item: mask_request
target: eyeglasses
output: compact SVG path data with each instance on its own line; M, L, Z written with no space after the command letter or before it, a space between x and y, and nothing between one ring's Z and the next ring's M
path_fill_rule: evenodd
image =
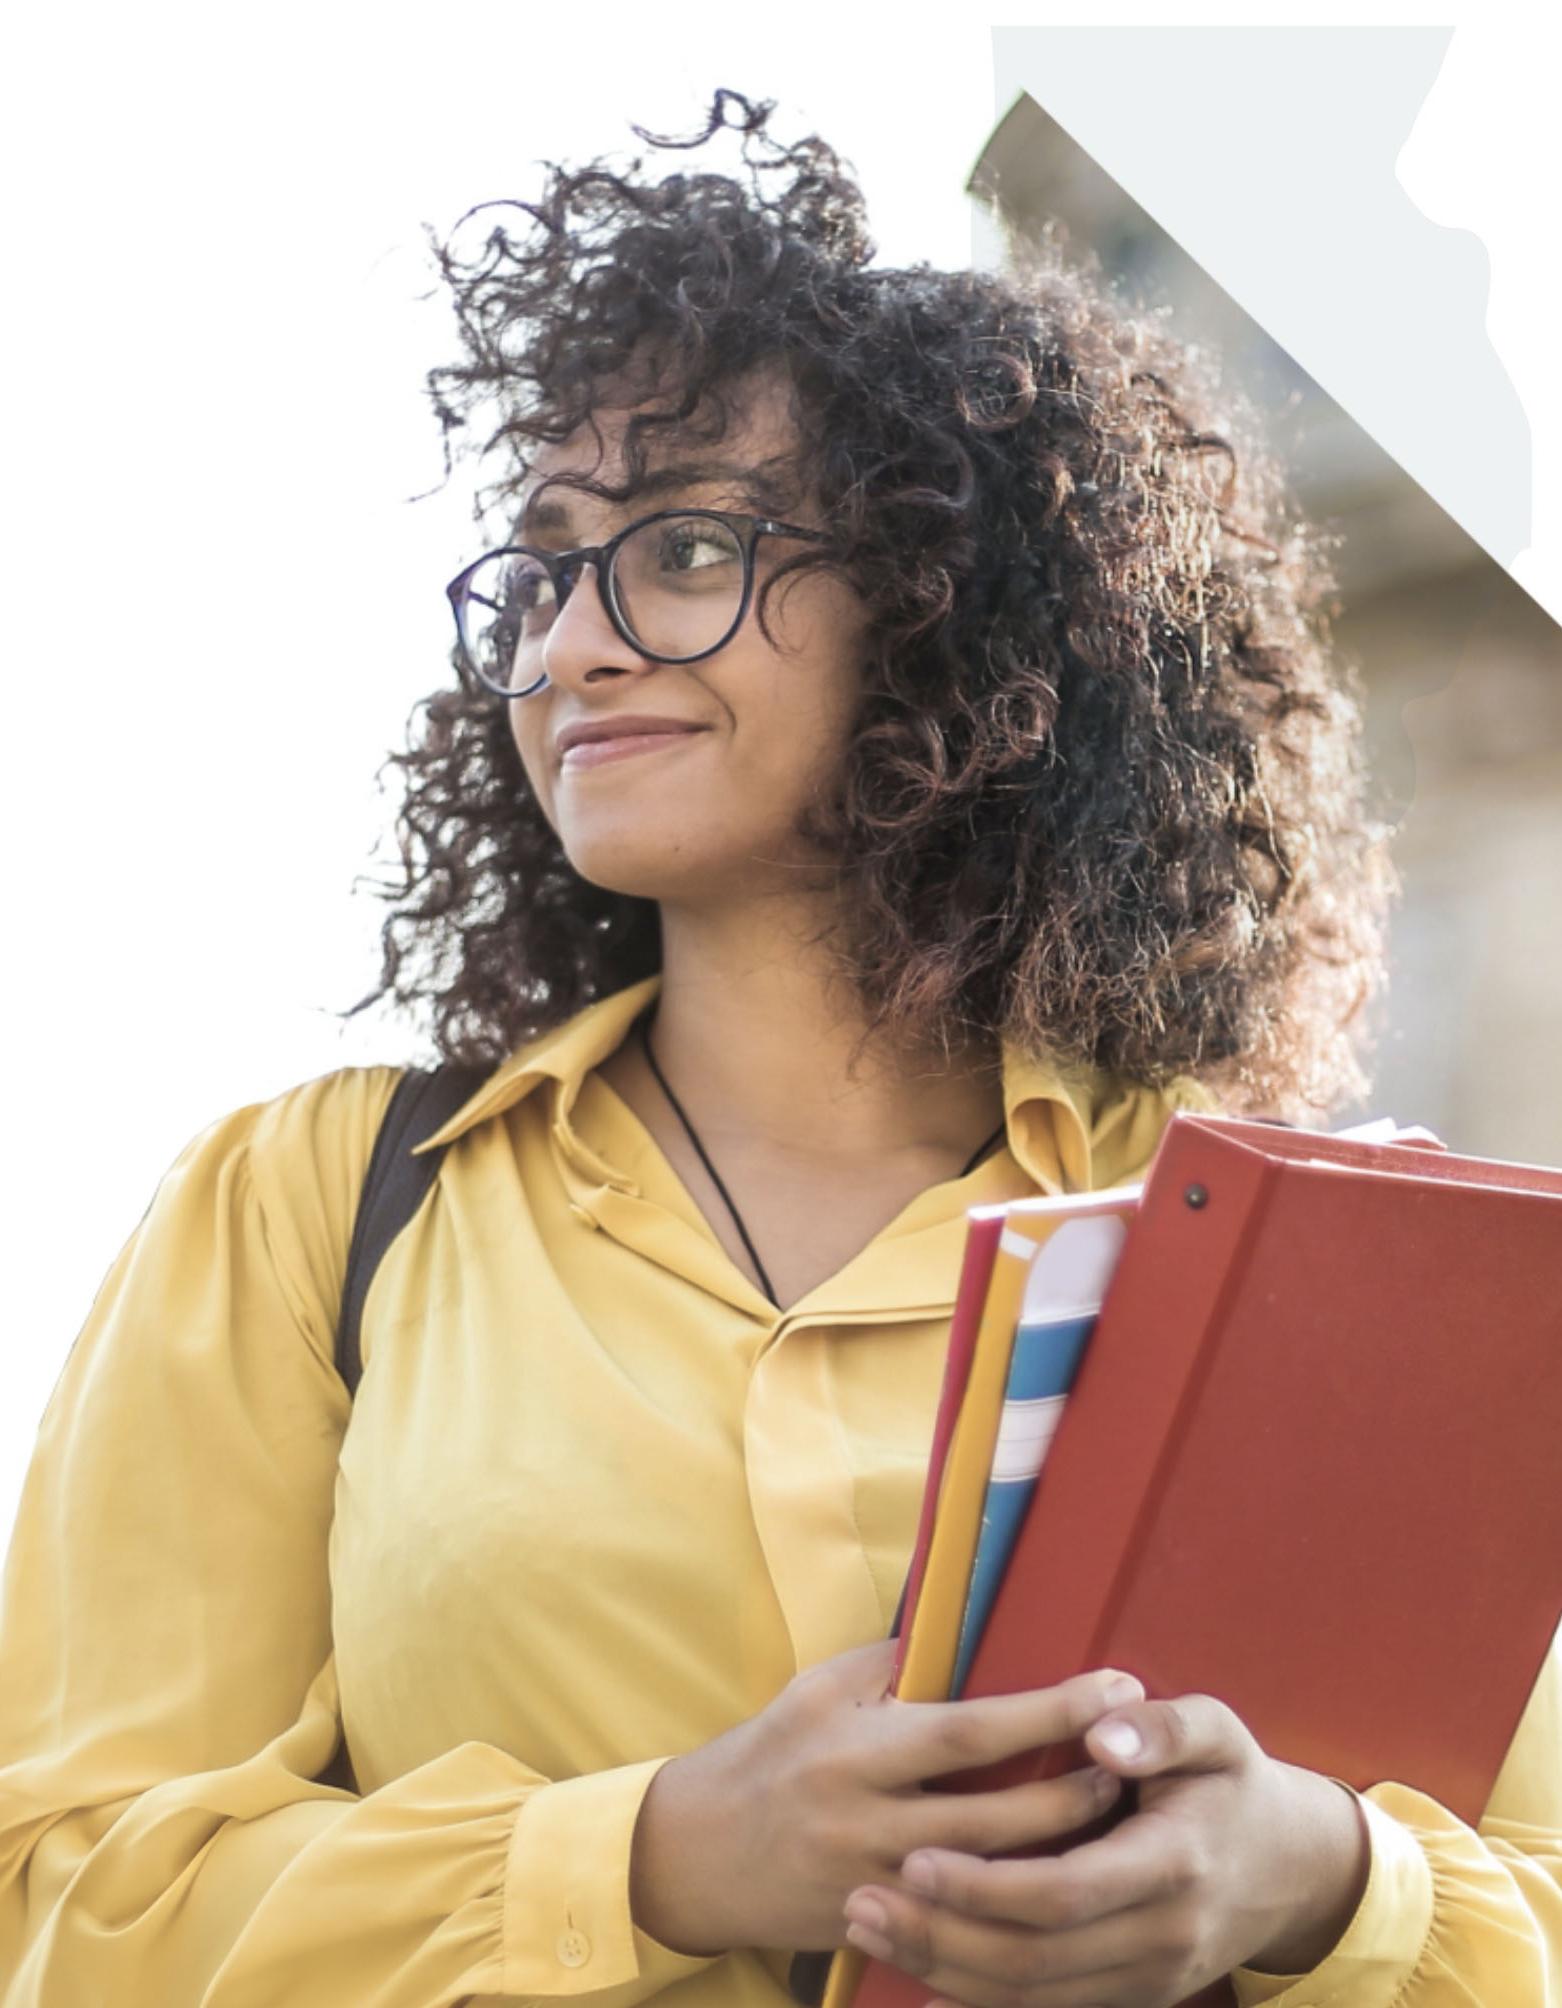
M516 545L489 553L461 572L445 589L453 607L462 660L479 682L505 699L534 695L549 681L541 662L543 643L587 565L594 566L601 602L617 634L647 660L675 664L699 662L724 646L741 626L753 597L756 546L763 535L828 543L826 533L759 517L708 510L661 511L626 526L605 544L560 553Z

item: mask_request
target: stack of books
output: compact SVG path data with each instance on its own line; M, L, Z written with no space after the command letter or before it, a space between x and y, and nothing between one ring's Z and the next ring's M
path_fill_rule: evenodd
M1562 1172L1452 1156L1417 1132L1333 1137L1218 1116L1175 1116L1143 1186L981 1210L972 1213L920 1525L900 1617L894 1692L910 1701L1016 1692L1108 1665L1135 1673L1152 1697L1207 1691L1230 1705L1271 1755L1363 1787L1391 1778L1422 1790L1472 1824L1479 1819L1562 1613ZM830 1966L825 2008L920 2008L926 1990L898 1971L846 1951ZM1078 1746L1049 1749L937 1784L958 1791L1054 1775L1085 1760Z

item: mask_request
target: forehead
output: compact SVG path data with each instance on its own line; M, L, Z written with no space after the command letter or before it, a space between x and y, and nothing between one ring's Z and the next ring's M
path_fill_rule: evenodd
M567 506L573 489L629 490L622 500L674 493L682 486L721 486L740 493L766 509L779 509L792 495L799 438L786 392L774 382L761 381L729 394L725 425L718 430L708 409L683 425L654 427L640 432L635 443L639 469L631 467L627 451L630 419L637 414L653 415L667 407L654 401L601 410L562 442L543 444L532 457L522 496L530 509L550 489L549 501Z

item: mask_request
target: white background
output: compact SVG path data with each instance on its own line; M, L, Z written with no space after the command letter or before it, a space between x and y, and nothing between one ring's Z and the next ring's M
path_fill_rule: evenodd
M0 1334L0 1531L8 1527L39 1414L102 1274L182 1143L220 1113L346 1062L409 1057L409 1032L380 1020L342 1032L332 1014L370 987L379 905L350 891L389 813L371 778L417 698L446 674L445 580L474 551L463 493L407 504L439 479L438 442L421 375L456 351L421 238L477 200L536 192L535 160L633 148L628 123L690 131L716 83L782 100L784 133L817 129L857 163L885 260L969 263L972 226L962 184L994 121L989 25L946 10L710 7L554 10L515 0L503 6L35 9L7 48L1 114L5 387L3 659L6 733L5 1312ZM1455 5L1450 55L1399 164L1408 191L1434 220L1474 230L1491 250L1489 329L1535 428L1534 539L1514 571L1554 612L1562 610L1562 405L1554 377L1559 31L1517 11ZM1246 8L1005 12L1002 24L1350 22L1337 10ZM1425 19L1389 6L1375 23Z

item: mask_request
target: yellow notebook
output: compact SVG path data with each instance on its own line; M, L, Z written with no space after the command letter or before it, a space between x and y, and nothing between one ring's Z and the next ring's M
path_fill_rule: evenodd
M948 1699L1008 1379L1010 1359L1030 1271L1038 1251L1058 1223L1058 1215L1024 1214L1005 1206L1005 1219L983 1305L973 1356L939 1490L937 1514L920 1592L911 1619L896 1695L907 1702ZM861 1977L864 1955L847 1947L834 1956L821 2008L848 2008Z
M1010 1361L1028 1276L1039 1247L1053 1229L1052 1219L1018 1216L1007 1210L982 1310L972 1361L942 1477L936 1520L921 1588L911 1620L896 1693L904 1701L936 1701L948 1698L1008 1379Z

